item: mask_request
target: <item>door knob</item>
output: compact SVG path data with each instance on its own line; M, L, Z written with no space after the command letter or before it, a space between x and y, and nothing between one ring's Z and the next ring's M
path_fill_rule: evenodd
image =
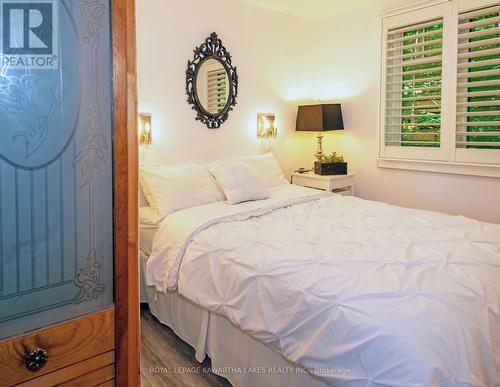
M33 351L29 353L25 360L25 365L28 370L35 372L44 367L48 360L48 355L46 350L41 348L38 348L33 350Z

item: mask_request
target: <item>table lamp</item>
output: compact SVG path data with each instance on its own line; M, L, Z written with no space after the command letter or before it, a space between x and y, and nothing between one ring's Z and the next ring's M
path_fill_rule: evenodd
M315 156L320 163L324 156L322 148L323 131L343 130L344 129L341 105L339 104L319 104L317 105L309 105L299 106L296 123L296 131L300 131L317 132L317 151Z

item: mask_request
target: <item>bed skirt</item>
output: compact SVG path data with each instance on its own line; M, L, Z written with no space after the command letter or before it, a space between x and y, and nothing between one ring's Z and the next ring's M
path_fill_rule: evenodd
M296 364L290 362L280 354L243 331L229 321L226 317L212 313L175 292L159 293L152 287L144 286L143 275L144 267L148 257L145 253L141 251L141 302L147 302L151 312L161 323L169 327L183 340L196 350L196 359L201 363L207 355L211 358L212 372L229 380L234 387L253 387L258 385L314 387L325 386L325 382L318 379Z

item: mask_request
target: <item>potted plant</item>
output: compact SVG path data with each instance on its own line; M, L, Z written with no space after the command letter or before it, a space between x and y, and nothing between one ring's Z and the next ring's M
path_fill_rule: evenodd
M347 162L344 161L344 157L341 155L337 155L335 151L332 154L327 156L323 156L321 161L316 161L314 165L314 172L319 175L340 175L347 174Z

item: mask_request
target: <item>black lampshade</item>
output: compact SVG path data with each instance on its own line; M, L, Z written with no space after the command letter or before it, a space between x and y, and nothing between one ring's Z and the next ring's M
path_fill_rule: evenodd
M296 131L311 131L318 132L322 131L343 130L344 128L341 106L340 104L321 104L317 105L311 105L299 106L296 123Z

